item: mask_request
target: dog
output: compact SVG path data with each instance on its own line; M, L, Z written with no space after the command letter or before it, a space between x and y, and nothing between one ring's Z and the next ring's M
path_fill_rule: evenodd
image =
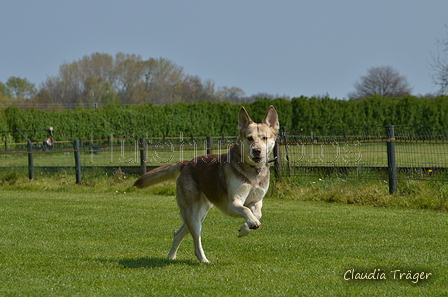
M183 224L174 234L172 246L168 255L168 259L175 259L179 246L186 235L190 233L193 237L195 254L200 262L209 263L202 248L201 237L202 222L213 205L226 215L245 218L245 223L239 228L239 237L248 235L251 231L260 227L262 201L268 189L270 177L269 162L269 155L273 150L278 133L279 127L278 115L274 107L270 106L262 123L254 123L243 106L239 112L238 121L239 136L233 146L228 152L221 155L212 154L196 157L192 160L159 167L142 175L133 185L142 188L169 180L176 180L176 198Z

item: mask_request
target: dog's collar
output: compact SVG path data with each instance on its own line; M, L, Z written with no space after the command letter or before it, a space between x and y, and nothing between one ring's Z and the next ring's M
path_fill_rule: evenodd
M269 167L269 163L274 162L277 160L277 157L273 157L275 158L268 159L268 160L265 164L266 167ZM253 165L249 165L254 168L255 168L258 174L262 172L261 171L263 170L263 167L257 167Z

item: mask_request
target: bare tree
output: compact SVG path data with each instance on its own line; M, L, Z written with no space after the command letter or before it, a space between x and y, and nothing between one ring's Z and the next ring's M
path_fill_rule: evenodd
M156 104L175 103L182 101L182 82L185 77L183 67L179 66L174 62L165 58L150 58L146 63L146 74L147 86L151 97L151 101Z
M255 101L260 98L263 99L271 99L271 100L279 98L283 98L290 99L288 96L284 95L285 96L281 96L278 94L272 94L264 92L260 92L250 96L244 97L241 98L241 101L249 103L251 103Z
M126 104L131 103L144 103L147 99L149 102L149 95L146 89L145 79L146 75L146 62L142 60L140 56L136 55L117 53L115 59L115 64L114 71L115 77L113 86L115 86L116 90L120 97L122 103Z
M145 61L138 55L119 53L114 57L108 54L94 53L79 60L61 65L57 76L50 77L42 84L36 96L37 102L53 104L58 103L66 106L75 105L92 106L92 103L105 104L117 103L130 104L139 104L148 103L161 104L182 102L226 101L238 102L245 92L241 89L234 87L230 88L226 87L217 89L213 81L209 80L202 81L198 76L185 74L183 68L172 61L164 58L151 58Z
M236 103L240 103L241 99L245 94L245 92L240 88L234 86L229 88L230 87L225 86L223 87L219 87L218 90L218 96L222 99L220 100Z
M436 40L439 47L438 51L436 55L432 57L432 61L430 62L430 66L433 73L432 78L435 85L439 88L438 92L440 95L444 94L448 94L448 38L440 40ZM440 47L442 48L440 51ZM447 27L448 30L448 26Z
M372 67L367 70L367 75L363 76L354 84L355 90L354 92L348 94L349 98L360 99L370 97L375 95L379 95L383 97L398 98L411 94L412 89L409 85L406 77L399 74L399 72L390 66L380 66L378 67Z
M117 101L119 95L122 103L139 103L149 96L145 89L145 79L146 68L145 63L140 56L120 53L116 54L115 58L108 54L94 53L89 56L85 56L80 60L69 63L64 63L60 66L58 76L50 77L41 85L39 100L50 103L77 104L84 104L91 105L92 103L107 104Z

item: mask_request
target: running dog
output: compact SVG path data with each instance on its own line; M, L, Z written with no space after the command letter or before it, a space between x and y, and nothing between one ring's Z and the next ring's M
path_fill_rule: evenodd
M248 235L251 231L260 227L262 201L268 189L270 177L269 162L269 156L274 147L279 128L278 115L274 107L270 106L262 123L254 123L243 106L239 113L238 123L239 135L234 145L227 153L220 155L211 154L197 157L192 160L159 167L141 176L133 185L139 188L146 187L164 181L177 179L176 188L176 198L183 224L174 234L174 238L168 258L175 259L180 243L189 232L193 237L195 254L201 263L210 263L204 253L201 242L201 236L202 222L213 205L225 214L234 217L243 217L246 221L239 229L239 237Z

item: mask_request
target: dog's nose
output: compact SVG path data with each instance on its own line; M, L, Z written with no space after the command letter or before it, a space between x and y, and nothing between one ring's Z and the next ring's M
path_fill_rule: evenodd
M252 148L252 152L254 156L258 156L261 155L262 150L260 149L262 148Z

